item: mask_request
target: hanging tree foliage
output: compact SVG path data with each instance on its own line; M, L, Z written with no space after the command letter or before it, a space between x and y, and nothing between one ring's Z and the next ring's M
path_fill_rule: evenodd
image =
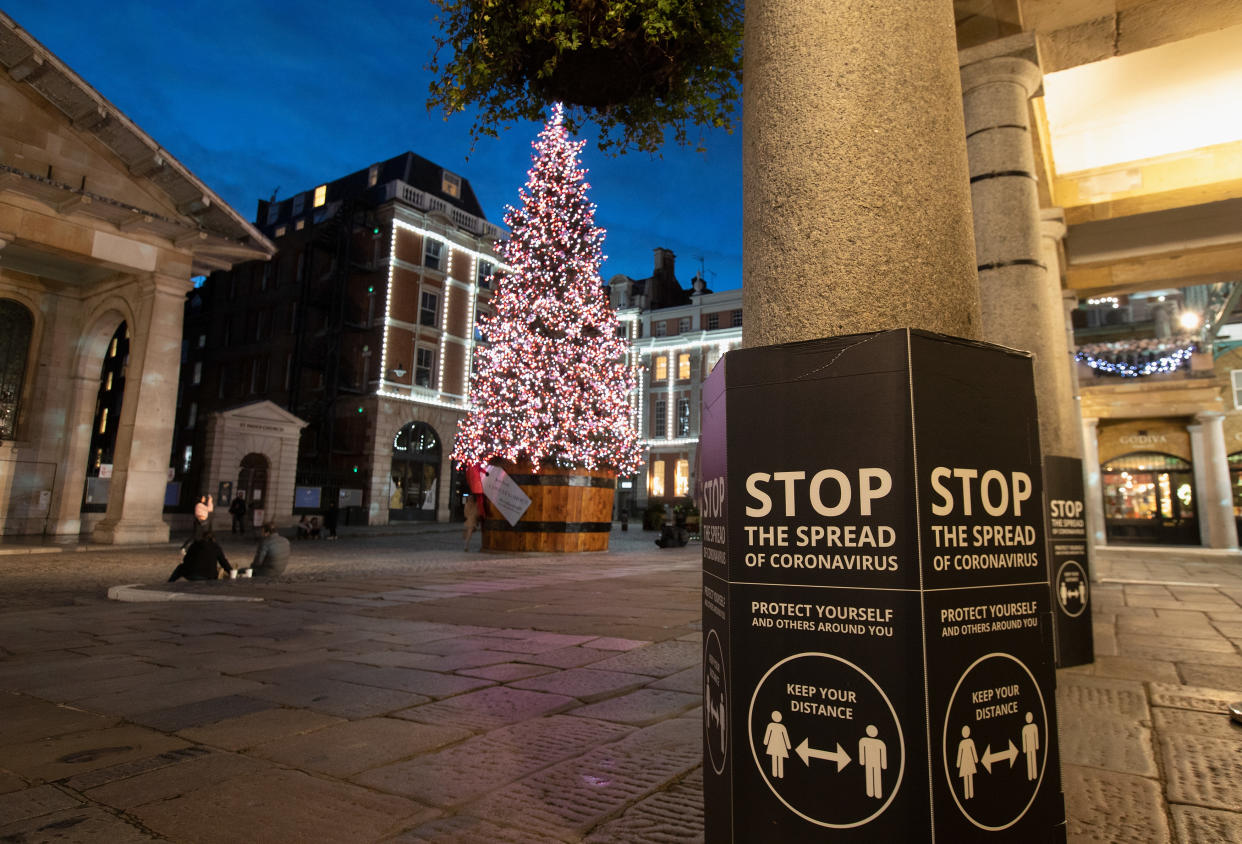
M678 144L687 145L690 125L732 129L741 80L743 0L433 0L442 10L437 17L442 29L430 70L435 74L428 104L451 114L475 105L478 111L472 134L496 136L500 128L519 119L541 121L544 107L557 100L566 104L565 122L572 132L587 118L600 126L599 148L619 152L631 149L656 152L663 144L666 129L671 128Z

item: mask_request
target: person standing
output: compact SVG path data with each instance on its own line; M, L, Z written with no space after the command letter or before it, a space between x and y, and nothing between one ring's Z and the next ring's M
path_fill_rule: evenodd
M287 566L291 551L291 546L289 540L277 532L273 522L265 522L261 529L261 537L251 567L252 577L272 577L281 575Z
M193 540L187 547L182 562L177 566L169 577L168 582L173 582L182 577L191 581L216 580L218 576L218 566L229 572L234 571L223 551L217 543L211 530L207 529L201 538Z
M323 522L324 529L327 531L327 540L337 540L337 529L339 514L339 508L336 502L332 502L328 506L324 513Z
M481 520L485 517L485 509L482 480L483 476L481 468L478 464L472 464L467 467L466 472L467 491L464 498L463 507L465 521L464 528L464 550L469 551L470 539L477 528L482 536Z
M211 514L214 510L214 502L211 495L203 495L194 508L194 531L193 538L197 540L201 538L206 534L211 532L209 520Z
M239 493L232 501L228 509L229 514L232 516L232 522L231 533L238 534L245 534L244 518L246 511L245 500Z

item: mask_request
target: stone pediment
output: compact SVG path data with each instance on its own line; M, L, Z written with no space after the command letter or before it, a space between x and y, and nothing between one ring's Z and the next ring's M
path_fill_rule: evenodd
M283 433L296 435L309 423L267 400L250 403L214 413L213 416L219 417L218 424L223 424L226 428L257 431L273 434Z

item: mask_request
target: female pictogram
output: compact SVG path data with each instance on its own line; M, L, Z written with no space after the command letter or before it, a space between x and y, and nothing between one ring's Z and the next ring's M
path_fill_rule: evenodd
M772 766L772 776L779 779L784 777L784 761L789 755L789 751L792 747L787 729L781 722L782 716L779 711L772 711L771 716L772 720L767 727L764 736L764 744L766 752L771 758Z
M962 739L958 746L956 765L959 777L963 778L963 796L965 800L974 797L973 779L979 759L974 741L970 737L970 726L963 726L961 730Z

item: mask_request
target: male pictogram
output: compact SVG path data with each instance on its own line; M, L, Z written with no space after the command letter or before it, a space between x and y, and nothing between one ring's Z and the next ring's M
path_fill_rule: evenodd
M1040 744L1038 726L1033 723L1033 714L1028 711L1025 715L1026 724L1022 727L1021 734L1022 749L1026 756L1028 780L1035 780L1037 776L1037 754Z
M866 796L879 799L883 796L882 777L882 771L887 767L886 748L885 743L877 737L878 731L875 725L868 725L866 729L867 737L860 739L859 744L859 763L863 767L866 778Z

